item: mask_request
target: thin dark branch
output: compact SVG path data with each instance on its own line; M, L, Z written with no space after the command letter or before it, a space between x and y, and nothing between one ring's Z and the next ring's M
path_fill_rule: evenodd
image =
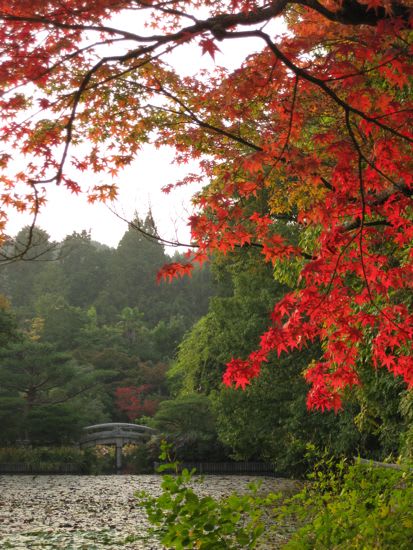
M400 52L389 59L387 59L383 62L379 64L369 68L365 69L361 69L357 71L352 73L348 73L339 77L333 77L325 79L324 78L324 82L335 82L361 75L376 71L376 70L389 64L393 61L399 58ZM403 52L406 53L408 52Z
M100 382L94 382L94 383L87 386L83 387L75 392L69 394L63 397L52 399L54 398L43 399L42 402L38 401L38 404L49 404L53 405L60 404L66 402L99 385Z
M356 114L365 120L398 137L413 144L413 138L405 134L399 132L393 128L381 122L377 119L368 115L362 111L350 105L335 93L323 80L316 77L311 74L306 70L301 68L296 65L278 48L267 34L261 31L257 30L255 31L231 32L225 32L224 38L252 37L259 37L263 39L274 54L278 58L296 75L314 84L320 88L338 105L344 110Z
M384 219L367 222L365 220L362 224L361 218L357 218L357 219L350 221L352 222L344 223L341 227L342 231L345 232L364 227L387 226L389 226L393 225L387 220L382 220Z
M340 8L334 11L329 10L326 6L318 2L318 0L294 0L290 3L308 7L319 13L328 19L332 21L347 25L363 25L376 26L381 20L390 18L391 16L396 17L400 17L408 21L410 13L408 7L399 2L391 2L392 13L388 12L385 7L379 6L372 9L365 3L361 4L355 0L343 0L340 5Z
M327 180L323 177L321 175L320 179L325 187L332 191L334 191L336 190L334 186Z
M172 241L159 236L159 234L152 234L146 231L140 226L136 224L132 221L130 221L123 217L111 207L107 206L111 213L115 215L119 219L124 222L130 227L137 231L141 234L147 239L153 242L161 243L167 246L174 247L174 248L181 247L194 248L198 248L198 245L194 243L189 244L177 241Z
M101 25L92 25L68 23L64 23L60 21L54 20L44 16L26 16L24 15L20 16L4 13L0 15L0 20L4 21L8 21L37 24L42 27L47 26L60 29L75 30L100 32L98 33L106 32L113 35L119 35L128 40L140 42L154 41L150 38L146 38L133 33L112 27Z
M127 40L124 38L119 38L117 39L109 39L101 41L96 42L77 49L70 53L65 55L55 63L42 72L34 76L30 80L30 82L35 82L49 74L62 65L66 62L71 60L75 58L81 54L98 46L107 45ZM1 94L5 95L14 91L22 87L27 85L27 82L23 82L19 84L7 89L8 90L2 90Z
M290 138L293 125L293 120L295 107L297 96L297 92L299 80L299 76L296 74L295 78L293 90L293 94L291 102L291 109L289 122L287 134L283 147L280 153L275 161L273 168L277 165L279 161L283 159L284 153L288 146Z
M183 28L177 32L163 35L141 36L103 25L85 25L64 23L39 16L35 17L17 16L6 14L0 15L0 19L35 23L58 28L78 30L90 30L115 34L120 34L123 38L150 44L130 51L123 55L102 58L86 73L73 97L73 103L69 120L66 126L66 137L64 149L59 167L56 174L51 178L44 180L33 180L32 183L40 183L61 182L63 170L72 138L73 127L77 112L77 108L83 93L87 90L93 75L97 73L102 66L112 62L125 63L132 59L153 53L156 49L165 44L177 43L182 40L188 40L188 35L193 37L208 31L219 40L243 37L255 37L262 38L277 58L281 60L296 76L304 79L318 86L338 104L344 109L349 109L359 116L402 139L413 142L411 138L346 103L322 80L313 76L307 71L297 66L280 51L267 34L260 30L241 32L227 32L231 28L238 25L248 26L265 22L281 14L288 4L288 0L277 0L262 8L247 13L223 14L203 20L195 20L194 24ZM188 107L182 105L194 122L201 127L218 133L258 151L263 150L254 144L221 128L216 127L199 119ZM316 2L297 2L308 6L321 12L323 7ZM174 101L180 100L164 91ZM366 8L362 6L365 13Z
M370 301L379 314L386 318L389 322L403 332L409 334L407 330L394 321L391 317L384 312L375 299L372 293L369 281L368 281L363 248L363 230L365 226L366 208L366 201L362 163L365 158L352 128L350 117L350 112L346 111L345 123L348 131L358 155L358 167L359 189L362 207L360 223L360 228L357 234L359 238L360 263L362 268L364 284L368 293Z
M57 247L57 243L47 247L47 249L42 250L27 258L28 251L33 252L34 248L39 245L34 243L34 234L36 227L37 219L39 211L39 201L38 192L35 186L32 184L32 190L35 198L33 216L31 223L28 230L28 238L24 243L18 242L23 248L18 251L15 250L13 254L9 254L4 251L4 247L0 252L0 263L2 266L19 261L39 261L45 255Z
M199 127L207 129L212 131L220 135L227 137L233 141L237 142L250 148L258 152L262 152L263 148L235 134L231 133L227 131L221 127L215 126L202 120L186 105L180 99L164 88L162 84L158 81L159 90L162 94L175 102L182 107L188 115Z

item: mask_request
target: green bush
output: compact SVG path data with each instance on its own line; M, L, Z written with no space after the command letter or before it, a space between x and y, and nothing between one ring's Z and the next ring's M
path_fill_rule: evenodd
M0 449L0 463L17 463L22 462L30 464L45 463L78 463L83 461L84 455L84 451L75 447L5 447Z
M103 445L98 445L98 446L84 450L88 453L89 461L89 468L87 473L96 475L107 474L113 474L116 470L116 450L115 446Z
M99 446L94 448L81 449L76 447L6 447L0 448L0 463L14 464L21 463L27 464L34 469L38 468L45 469L48 465L55 467L64 464L74 464L76 472L84 474L96 474L113 473L115 470L115 448Z
M153 473L153 462L151 459L149 450L147 445L143 444L138 445L134 444L130 444L123 447L122 456L123 454L122 463L122 472L130 474L144 474Z
M195 483L202 482L202 478L195 481L193 475L195 471L184 470L178 475L178 462L171 462L169 454L169 446L164 442L160 459L170 461L159 468L160 472L169 469L175 470L175 475L165 474L162 480L162 495L155 497L143 491L137 493L139 506L144 508L151 524L155 526L153 530L165 548L179 550L198 548L202 550L219 550L254 549L265 529L264 514L272 499L256 496L257 486L250 485L250 493L245 495L232 494L220 500L207 496L201 497L192 489Z
M216 461L225 460L227 456L225 447L219 443L215 418L212 409L210 400L207 396L199 394L191 394L164 401L160 404L159 409L151 420L149 425L157 430L161 434L158 441L159 450L162 438L173 441L175 452L181 461Z
M336 462L332 459L325 459L318 463L310 477L311 482L303 491L286 501L275 513L278 520L294 517L302 525L284 547L289 550L325 549L332 550L372 550L389 549L410 550L413 544L413 472L373 467L360 464L349 465L344 461Z
M264 498L256 496L256 487L251 487L251 493L246 495L232 494L220 500L207 496L201 498L193 488L195 481L192 472L185 470L178 476L178 462L171 462L169 455L169 446L164 443L161 459L170 461L162 469L175 468L175 475L163 475L162 494L156 498L144 492L137 493L139 505L145 509L150 522L155 526L154 530L164 547L178 550L198 548L203 550L255 548L268 522L268 506L275 506L273 520L278 531L284 525L289 533L295 525L296 531L283 547L287 550L389 550L395 548L409 550L413 547L413 469L398 470L357 463L351 465L344 459L340 460L325 454L318 460L306 486L300 493L285 499L280 495L269 495Z

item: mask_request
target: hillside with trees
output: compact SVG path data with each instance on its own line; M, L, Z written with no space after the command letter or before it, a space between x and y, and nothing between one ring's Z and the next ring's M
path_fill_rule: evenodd
M197 319L206 313L212 286L209 268L198 269L191 279L178 281L171 285L156 282L156 273L168 259L163 247L157 240L143 235L131 226L139 223L150 236L157 231L150 213L143 221L136 217L115 250L92 240L87 232L70 234L61 242L51 242L46 232L36 228L26 260L1 264L0 277L1 308L0 377L0 415L8 429L0 431L2 443L28 440L39 443L59 443L76 441L82 426L103 421L131 421L143 415L152 416L168 394L165 374L181 340ZM7 245L8 252L15 254L26 246L30 228L25 227Z

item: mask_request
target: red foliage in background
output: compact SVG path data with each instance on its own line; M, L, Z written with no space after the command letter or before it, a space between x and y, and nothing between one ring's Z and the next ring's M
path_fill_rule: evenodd
M116 388L115 392L116 404L117 408L128 416L129 420L133 421L141 416L154 416L159 404L159 399L148 397L148 393L152 389L152 385L145 384L140 386L120 387Z

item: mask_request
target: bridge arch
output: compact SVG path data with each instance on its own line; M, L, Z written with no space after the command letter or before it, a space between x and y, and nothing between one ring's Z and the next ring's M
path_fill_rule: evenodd
M84 427L82 431L83 432L79 443L81 448L84 448L99 445L116 445L116 467L117 473L120 473L122 466L122 449L125 444L145 441L158 432L154 429L146 426L128 423L104 423Z

